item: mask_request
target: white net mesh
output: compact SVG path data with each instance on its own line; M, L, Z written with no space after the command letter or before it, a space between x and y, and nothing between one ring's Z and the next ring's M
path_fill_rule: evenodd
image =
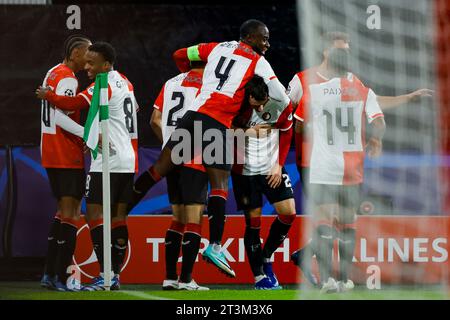
M435 93L433 97L424 97L396 105L402 98L379 100L385 116L386 132L383 141L383 155L376 159L366 159L361 204L356 225L356 242L351 277L359 290L367 290L367 283L375 283L379 271L382 290L396 288L396 290L388 290L393 298L402 298L402 288L415 288L418 299L425 296L429 287L444 293L448 279L448 218L443 216L442 200L446 188L439 176L444 157L440 154L439 108ZM436 23L434 2L417 0L381 0L377 1L335 0L298 0L297 5L303 70L321 64L323 47L322 36L325 32L338 31L348 33L353 73L379 96L401 96L421 88L435 89L437 85L435 43ZM309 297L303 285L300 291L300 298ZM308 200L307 215L312 213L314 205ZM312 260L313 269L317 274L316 259ZM336 261L338 243L336 239L334 255ZM312 234L314 227L310 227L305 233ZM338 262L334 261L335 269L339 269Z

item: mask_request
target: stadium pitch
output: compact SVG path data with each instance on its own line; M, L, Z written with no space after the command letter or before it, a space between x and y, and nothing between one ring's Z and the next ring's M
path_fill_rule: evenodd
M344 293L322 294L317 290L309 289L300 293L295 286L285 286L285 289L273 291L255 290L249 285L210 285L210 291L163 291L159 285L123 285L121 291L79 292L59 292L46 290L39 287L39 283L33 282L0 282L0 300L300 300L416 300L450 300L450 295L440 287L433 287L413 288L406 286L386 287L381 290L369 290L363 286L357 287L351 292Z

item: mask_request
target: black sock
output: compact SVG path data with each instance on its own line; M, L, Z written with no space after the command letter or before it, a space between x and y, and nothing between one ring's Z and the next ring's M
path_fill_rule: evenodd
M97 258L100 268L100 272L103 273L104 269L104 260L103 262L104 257L103 252L104 252L103 247L103 224L98 224L94 226L92 226L90 231L93 248Z
M184 229L184 224L174 221L172 221L171 227L167 230L165 238L165 257L166 275L166 279L171 280L178 280L177 269L177 265L178 259L180 252Z
M334 232L332 227L324 224L320 224L314 231L313 240L315 244L314 252L315 251L317 259L319 265L320 279L322 283L326 282L331 275L332 271L332 257L334 238L333 236Z
M44 273L51 277L55 276L56 272L55 267L56 269L57 249L57 240L59 236L61 221L59 215L57 214L54 219L51 225L49 234L48 235L48 247L45 266Z
M69 219L63 219L60 226L60 233L57 242L57 257L56 270L58 277L59 281L65 284L67 280L71 273L66 272L68 268L72 263L72 258L75 250L76 242L76 234L77 232L76 221Z
M183 237L182 254L182 266L180 278L180 282L189 283L192 279L192 273L195 261L200 247L201 237L200 233L201 231L201 225L197 224L188 223Z
M128 242L128 229L125 221L119 223L119 225L115 226L111 230L111 239L112 245L111 254L112 268L115 275L119 275L125 258Z
M147 193L157 182L161 180L161 178L157 172L155 171L153 166L152 166L140 175L135 182L133 188L133 193L131 202L128 207L128 213L144 198Z
M211 190L207 208L209 220L210 239L210 243L213 244L213 243L220 244L221 242L224 230L225 220L226 191L221 190Z
M280 246L286 237L289 230L296 215L279 215L274 221L271 226L270 230L269 235L263 249L263 259L269 259L277 248Z
M355 228L344 228L339 232L339 253L340 261L339 266L340 264L339 280L346 282L350 274L355 245Z
M244 244L247 255L252 272L255 277L259 276L264 274L263 269L263 258L261 244L260 235L260 231L261 217L255 218L246 218L246 227L244 237Z

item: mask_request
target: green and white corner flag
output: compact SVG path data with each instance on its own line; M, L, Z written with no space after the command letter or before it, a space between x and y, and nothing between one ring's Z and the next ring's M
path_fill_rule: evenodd
M100 121L105 120L109 118L108 107L108 73L99 73L96 77L95 83L94 90L87 118L84 129L84 133L83 138L86 143L86 145L91 151L93 158L96 159L98 152L99 137L100 131Z

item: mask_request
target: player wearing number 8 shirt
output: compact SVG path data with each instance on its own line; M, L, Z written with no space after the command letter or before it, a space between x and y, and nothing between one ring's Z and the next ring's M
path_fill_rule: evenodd
M127 205L131 200L134 174L137 169L137 163L136 142L137 138L136 117L136 110L137 104L134 97L132 85L127 78L113 69L113 65L115 61L115 50L110 44L103 42L97 42L89 47L86 56L86 68L89 79L94 79L98 73L108 72L108 100L110 131L110 145L109 149L110 155L109 167L111 175L111 214L112 266L114 274L111 289L119 289L119 274L124 260L128 242L128 231L126 223ZM103 284L103 231L102 208L102 158L100 152L96 159L91 159L90 171L87 177L85 194L87 205L87 218L96 255L100 265L100 275L93 280L94 288L101 288ZM52 91L42 90L37 94L63 110L77 110L89 107L94 89L94 82L84 91L74 97L63 97L55 95Z
M304 94L295 113L296 119L300 121L300 126L304 127L304 122L309 122L308 141L312 141L309 181L310 179L310 195L313 207L314 228L313 235L314 251L318 260L322 292L343 291L351 290L354 286L349 278L355 243L355 229L356 211L359 204L360 187L363 181L365 150L365 131L366 119L371 126L371 134L368 144L369 156L378 156L381 152L381 142L385 129L384 117L373 91L362 84L349 70L348 53L347 49L333 48L329 54L329 66L332 77L329 81L310 85ZM332 273L332 252L335 237L339 243L340 267L337 284ZM336 234L333 225L333 218L337 211Z
M202 140L203 135L207 130L220 131L223 143L223 152L217 152L224 156L220 159L206 159L202 153L202 165L206 168L211 189L208 201L208 213L210 220L210 245L203 253L203 257L216 265L219 269L228 275L234 277L235 273L229 266L221 249L221 244L225 221L225 206L228 194L228 178L231 167L232 151L227 144L226 132L230 127L233 119L238 113L244 98L245 85L255 74L261 76L269 88L269 92L271 97L282 102L283 109L289 104L289 99L267 60L263 56L270 46L268 42L269 32L265 24L257 20L248 20L241 25L240 32L240 42L234 41L219 43L205 43L178 50L174 55L179 70L184 71L189 70L191 61L206 61L200 92L192 104L191 108L178 123L177 130L190 132L190 147L195 147L194 138L202 139L200 146L203 152L211 142ZM156 163L146 172L137 179L135 183L134 204L138 202L152 186L173 169L172 148L180 142L174 138L169 140ZM196 137L194 127L201 123L201 137Z
M265 105L260 112L247 107L243 113L234 119L235 126L247 129L248 137L243 150L245 155L243 164L234 164L232 172L233 189L238 209L244 211L246 222L244 241L246 251L255 281L255 289L273 290L281 288L272 269L271 256L284 240L295 218L295 203L290 179L286 171L283 167L290 147L293 121L291 104L282 112L277 112L273 106L279 102L269 97L267 87L261 77L256 76L246 85L246 93L248 97L244 103ZM262 195L265 195L269 201L274 207L278 215L271 225L269 234L262 249L260 238L261 217L263 202ZM256 127L259 127L258 132L252 132ZM242 151L237 149L238 154Z

